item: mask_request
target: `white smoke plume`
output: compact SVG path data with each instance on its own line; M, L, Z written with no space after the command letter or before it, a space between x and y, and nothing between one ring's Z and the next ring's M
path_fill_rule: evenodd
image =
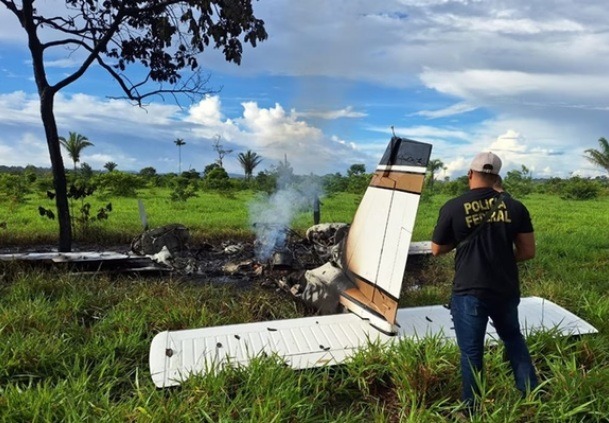
M274 252L281 249L285 246L290 226L296 214L311 210L315 199L322 196L321 184L312 178L306 178L296 184L292 175L289 179L280 174L277 185L277 191L269 195L260 196L251 203L249 209L250 221L256 234L256 255L258 260L265 261L269 259Z

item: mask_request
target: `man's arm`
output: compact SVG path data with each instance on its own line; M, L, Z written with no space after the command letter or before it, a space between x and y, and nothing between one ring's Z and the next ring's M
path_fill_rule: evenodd
M432 255L435 256L445 254L451 251L454 247L454 245L450 244L442 245L432 242L431 245Z
M534 234L532 231L528 233L518 233L515 238L514 242L515 248L515 257L517 262L529 260L535 257L536 250ZM433 251L433 245L432 248Z

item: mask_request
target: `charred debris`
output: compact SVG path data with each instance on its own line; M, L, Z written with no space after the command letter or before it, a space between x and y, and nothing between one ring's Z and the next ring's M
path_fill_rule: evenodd
M338 293L350 285L342 273L341 252L342 242L349 230L349 225L342 223L325 223L312 226L302 235L287 227L278 226L265 228L273 236L257 238L254 242L234 242L229 240L216 244L204 243L195 245L191 240L189 229L181 224L172 224L145 231L136 237L131 244L130 251L80 251L68 253L49 252L29 252L0 254L0 261L22 261L49 267L62 268L74 272L94 275L102 273L120 274L129 273L144 275L176 275L195 282L230 284L245 288L258 284L264 287L281 290L315 308L322 314L335 312ZM429 242L411 244L409 270L420 268L417 264L429 253ZM417 285L417 277L412 285Z

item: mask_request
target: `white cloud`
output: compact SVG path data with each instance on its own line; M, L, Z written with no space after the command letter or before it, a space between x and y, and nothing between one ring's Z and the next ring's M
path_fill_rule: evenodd
M206 125L215 125L223 119L223 116L221 110L221 104L220 97L216 95L207 95L197 104L189 108L189 115L186 120L199 124Z
M144 109L132 106L128 101L101 99L90 95L79 94L70 96L58 95L55 112L61 135L71 131L86 135L94 145L82 151L81 160L96 169L102 168L107 161L116 161L120 170L137 170L147 166L159 166L159 171L175 171L177 156L173 142L175 138L183 138L188 143L182 148L184 169L192 167L201 170L216 159L212 146L213 136L220 135L225 148L238 152L250 149L264 157L267 168L286 156L297 173L325 173L347 168L353 161L361 162L367 155L357 150L354 143L337 136L324 134L322 130L301 119L296 111L287 112L279 103L267 109L254 102L243 102L241 114L228 118L222 113L220 96L209 96L191 107L183 116L175 106L153 104ZM5 157L15 158L9 163L4 159L3 164L49 166L49 160L39 114L37 97L20 92L0 96L0 112L7 117L0 124L0 152ZM239 164L226 158L224 163L230 172L240 172ZM29 132L16 143L10 138L28 128ZM70 163L70 159L64 154L64 161Z
M318 118L322 119L333 120L343 118L360 118L368 116L363 112L356 112L352 106L347 107L339 110L319 111L306 111L297 113L298 117L313 118Z
M247 133L247 143L262 151L262 155L276 161L283 160L285 154L297 173L307 173L312 172L321 174L330 172L340 166L344 168L356 153L352 144L334 137L328 137L318 128L311 126L303 120L299 120L298 115L295 111L286 113L282 106L277 104L272 108L260 108L255 102L246 102L242 104L244 109L243 116L238 121Z
M494 152L501 153L515 153L519 154L526 152L526 146L522 143L524 143L524 137L516 131L510 129L504 134L499 136L495 142L490 145L490 150Z
M533 18L521 18L513 16L516 12L513 10L505 10L499 12L500 16L461 16L453 14L438 15L436 21L439 25L450 27L457 30L472 32L494 32L508 34L540 34L549 32L566 33L583 31L584 27L580 23L567 19L536 20Z
M435 110L423 110L414 114L432 119L445 117L452 116L465 113L476 110L478 107L469 104L465 102L461 102L452 105L443 109Z
M528 101L534 104L550 101L557 105L578 106L582 102L599 101L606 106L609 87L605 85L607 78L602 75L589 75L585 77L580 74L551 74L547 73L537 74L518 71L509 71L486 69L471 69L455 72L426 69L420 76L425 85L442 93L453 95L461 98L488 103L492 100L499 100L499 104L508 102L521 104Z
M48 68L73 68L78 67L82 65L82 60L78 60L72 57L64 58L52 60L47 60L44 65Z
M25 132L16 137L12 134L3 133L0 136L0 151L1 163L8 166L20 166L33 165L39 167L50 167L49 153L46 143L33 133Z

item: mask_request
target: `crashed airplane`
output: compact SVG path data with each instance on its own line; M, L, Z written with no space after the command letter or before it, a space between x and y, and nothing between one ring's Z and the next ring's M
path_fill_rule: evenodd
M448 342L456 340L449 311L442 305L398 309L407 258L411 249L411 237L432 145L393 136L381 160L358 208L350 228L343 238L330 262L310 272L303 297L320 308L336 309L341 304L347 313L176 331L165 331L156 335L151 343L149 359L151 376L155 385L160 388L178 385L192 375L216 371L225 366L247 365L253 358L261 356L276 356L295 369L341 364L359 349L375 342L388 343L407 338L417 340L430 336L444 337ZM598 332L593 326L552 302L538 297L523 298L519 307L521 325L525 334L546 330L562 335L585 334ZM498 339L490 324L486 339Z

